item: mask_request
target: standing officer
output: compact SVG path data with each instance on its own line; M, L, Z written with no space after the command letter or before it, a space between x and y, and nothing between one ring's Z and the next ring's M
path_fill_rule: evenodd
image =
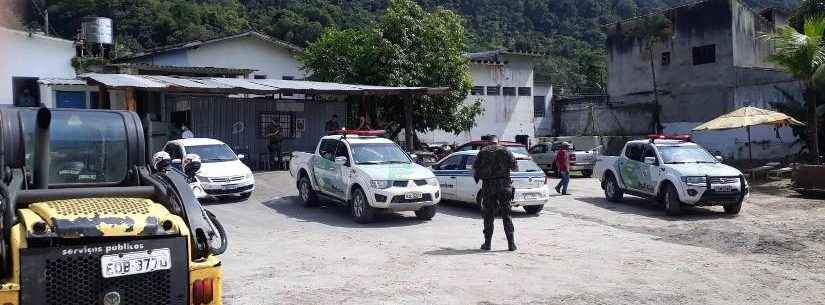
M481 195L481 206L484 222L484 232L485 241L481 248L483 250L491 250L491 240L494 228L494 218L499 215L503 221L504 230L508 241L508 250L514 252L517 248L514 241L514 229L511 216L511 201L514 197L510 172L518 169L514 154L499 144L497 136L489 134L486 138L495 143L482 148L478 154L476 160L473 165L475 182L482 180Z

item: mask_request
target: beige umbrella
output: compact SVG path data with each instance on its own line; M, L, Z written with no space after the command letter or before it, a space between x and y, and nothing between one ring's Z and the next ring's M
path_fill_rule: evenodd
M805 124L783 113L748 106L739 109L719 117L694 128L693 131L725 130L745 127L747 131L748 141L749 158L752 162L751 135L751 126L764 125L782 126L795 125L804 126Z

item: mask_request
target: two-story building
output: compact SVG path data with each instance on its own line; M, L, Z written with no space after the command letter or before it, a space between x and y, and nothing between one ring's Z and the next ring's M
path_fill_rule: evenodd
M721 115L745 106L776 109L775 104L802 101L800 83L768 62L767 58L773 50L771 44L760 36L764 33L772 31L786 19L778 10L767 10L759 13L737 0L708 0L674 7L653 14L665 17L671 25L672 37L654 46L652 57L658 91L659 117L666 133L687 133L694 127ZM653 117L655 111L653 81L649 54L642 40L631 35L644 16L608 25L607 56L609 105L619 114L612 116L617 120L635 122L624 126L624 132L639 135L653 132L655 128ZM753 129L754 157L767 159L780 157L798 151L797 139L788 128L759 127ZM696 133L694 138L711 150L736 159L746 157L746 135L744 129L719 132ZM648 120L639 120L640 111L648 113L640 116ZM645 105L653 107L631 107Z
M462 144L471 140L477 140L483 135L494 134L503 140L514 140L519 136L535 137L537 133L541 135L549 134L551 126L549 111L549 103L552 92L551 85L541 83L537 85L534 80L534 70L536 61L542 54L517 52L504 50L491 51L465 54L470 60L470 68L473 84L471 91L464 102L468 104L480 102L484 112L477 117L475 126L469 130L458 135L442 131L434 131L419 135L419 139L428 143Z

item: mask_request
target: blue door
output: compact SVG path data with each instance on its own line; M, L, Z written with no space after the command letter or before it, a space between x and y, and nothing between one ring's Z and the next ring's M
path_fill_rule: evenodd
M85 92L71 91L56 91L56 108L73 108L86 109Z

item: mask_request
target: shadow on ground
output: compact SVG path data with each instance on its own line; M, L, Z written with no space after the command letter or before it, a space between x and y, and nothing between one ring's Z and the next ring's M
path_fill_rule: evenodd
M470 255L491 253L502 252L511 252L507 250L495 250L487 251L479 249L461 249L445 248L443 247L438 250L433 250L424 252L425 255L446 256Z
M724 214L723 212L711 209L710 207L702 207L682 206L682 214L678 216L670 216L666 215L663 206L654 201L637 197L625 196L624 201L616 203L607 201L605 198L593 197L588 197L576 198L576 200L582 202L590 204L596 207L618 212L622 214L630 214L672 221L687 221L717 218L733 218L735 215Z
M422 223L423 221L416 218L412 212L407 212L409 215L398 213L381 213L377 215L375 222L368 224L359 224L354 222L349 211L346 207L333 203L324 202L319 207L305 207L297 196L290 196L262 202L263 205L279 213L289 217L303 221L319 223L332 226L352 228L383 227L395 227L410 226Z
M234 204L246 202L249 198L243 198L239 196L226 196L228 197L212 198L203 198L198 200L203 206L224 205L230 204Z
M452 216L465 218L480 219L482 218L480 210L477 205L463 202L447 201L440 201L438 209L438 213ZM542 213L536 214L528 214L520 207L514 207L511 211L511 216L514 218L523 218L538 217Z

